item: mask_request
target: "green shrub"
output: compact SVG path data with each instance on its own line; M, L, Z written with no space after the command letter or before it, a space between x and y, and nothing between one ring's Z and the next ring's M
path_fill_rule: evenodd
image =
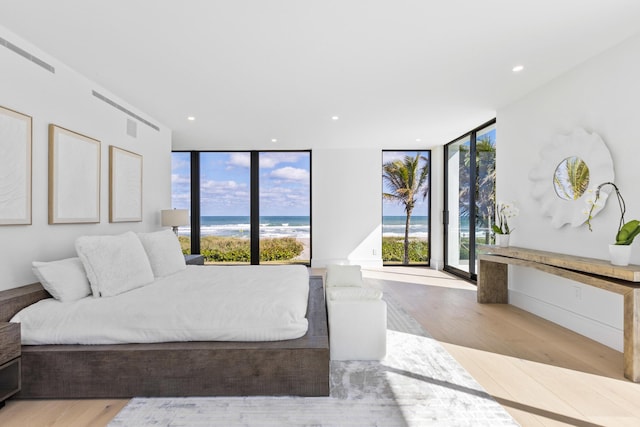
M219 262L250 262L250 242L248 239L228 237L210 236L205 236L201 238L200 249L200 254L204 257L206 262L218 263ZM294 259L301 254L305 246L294 238L286 237L284 238L274 238L260 239L260 261L286 261ZM189 236L179 236L181 247L184 254L190 254L190 248L191 242Z
M402 263L404 258L404 239L396 237L383 237L382 242L382 258L384 263ZM426 263L428 259L428 242L424 240L414 239L410 239L409 244L409 263Z
M180 243L183 254L187 255L191 254L191 240L190 236L179 236L178 238Z
M284 261L293 259L300 255L304 249L304 245L294 238L289 237L281 238L260 239L260 261Z

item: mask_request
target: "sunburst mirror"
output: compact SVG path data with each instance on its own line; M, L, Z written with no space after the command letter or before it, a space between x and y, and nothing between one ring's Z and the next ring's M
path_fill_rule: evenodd
M532 195L538 202L543 214L550 217L553 226L558 228L568 224L575 227L579 226L587 220L589 213L589 200L593 200L595 190L600 183L614 181L614 174L613 163L609 150L600 136L596 133L590 133L581 128L577 128L570 134L558 134L552 143L542 149L540 161L534 169L530 172L529 177L532 182ZM610 189L602 188L598 209L591 214L595 215L603 207Z

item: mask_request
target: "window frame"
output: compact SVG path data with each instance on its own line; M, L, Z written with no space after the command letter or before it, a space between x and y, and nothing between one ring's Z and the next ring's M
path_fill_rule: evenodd
M250 166L250 234L251 256L250 265L260 265L259 245L260 239L260 183L259 176L260 170L259 157L261 153L308 153L309 159L309 261L303 265L310 267L312 256L312 230L313 226L312 209L312 149L301 149L297 150L172 150L172 153L190 153L190 200L191 254L200 254L201 233L200 228L201 224L200 193L200 182L201 172L200 153L248 153L251 159Z
M476 191L470 191L469 210L469 272L448 264L449 234L449 208L448 204L449 186L449 179L448 152L449 147L465 138L469 138L469 154L470 158L469 173L469 177L470 185L476 185L477 177L476 149L477 135L487 128L493 126L497 126L497 120L494 118L463 134L444 145L443 161L444 165L443 219L443 270L467 280L474 284L477 284L476 257L476 228L475 226L477 213L476 206Z
M406 265L405 264L391 263L385 263L382 253L382 227L384 216L384 202L381 196L381 244L380 253L383 267L429 267L431 264L431 258L432 252L431 248L432 236L432 198L431 200L432 194L432 149L383 149L381 152L381 169L384 164L384 152L413 152L428 153L428 162L427 160L428 174L427 185L429 189L427 197L427 215L428 219L427 223L428 229L427 246L428 254L426 262L422 263L410 263ZM382 182L382 190L384 193L384 182Z

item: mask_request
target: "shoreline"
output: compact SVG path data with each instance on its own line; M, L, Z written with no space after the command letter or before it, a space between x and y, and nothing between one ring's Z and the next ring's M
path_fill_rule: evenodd
M296 238L297 241L303 244L304 248L300 255L294 258L294 260L309 260L310 262L310 238Z

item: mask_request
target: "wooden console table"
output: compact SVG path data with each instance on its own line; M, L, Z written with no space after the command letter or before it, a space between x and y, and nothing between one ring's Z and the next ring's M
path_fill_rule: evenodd
M508 265L531 267L542 271L622 295L624 299L624 321L623 325L624 341L624 376L634 382L640 382L640 265L614 266L608 261L516 247L483 246L480 251L477 299L478 303L508 303Z

